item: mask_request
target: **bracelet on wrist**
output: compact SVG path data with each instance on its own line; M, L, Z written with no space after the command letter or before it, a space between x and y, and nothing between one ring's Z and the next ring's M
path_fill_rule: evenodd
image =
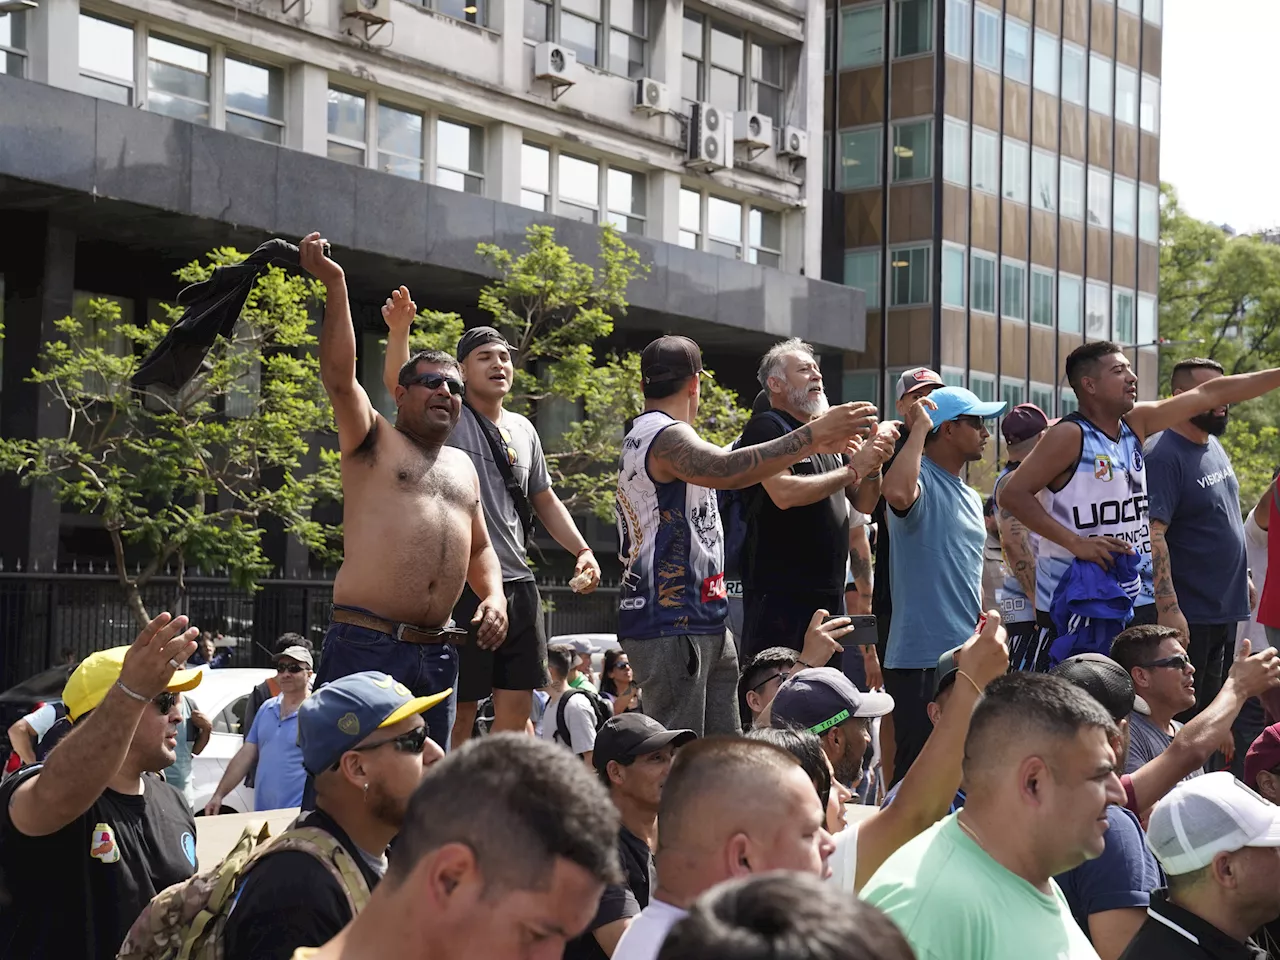
M119 688L130 698L136 701L144 703L150 702L151 698L138 693L134 691L124 684L121 680L117 679L115 685Z
M983 696L983 689L978 685L974 679L962 670L957 670L958 676L962 677L972 685L979 696Z
M593 549L588 546L583 548L576 553L575 558L580 558L584 554L593 552Z

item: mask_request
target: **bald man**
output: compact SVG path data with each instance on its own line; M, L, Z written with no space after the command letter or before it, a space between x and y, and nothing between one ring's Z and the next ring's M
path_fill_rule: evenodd
M659 807L658 884L648 904L620 939L612 960L655 960L672 926L685 916L699 895L722 881L777 870L791 870L826 878L830 873L827 861L835 846L824 827L825 809L799 763L791 754L765 742L731 738L710 738L687 745L678 754L666 782Z
M1058 676L1018 672L993 680L975 709L966 741L963 768L968 797L964 808L903 846L874 874L860 895L894 919L921 960L1024 960L1030 943L1038 945L1034 955L1062 960L1099 960L1096 952L1074 918L1053 877L1103 853L1108 805L1125 803L1110 738L1117 736L1115 723L1103 707L1087 693Z

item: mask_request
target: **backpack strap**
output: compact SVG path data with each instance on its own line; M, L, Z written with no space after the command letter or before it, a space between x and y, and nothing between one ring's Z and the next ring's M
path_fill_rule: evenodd
M271 842L263 845L255 851L240 873L241 881L262 858L278 852L293 851L308 853L322 863L337 882L345 895L354 918L368 902L370 891L363 874L349 852L333 834L316 827L296 826L288 829Z
M555 738L566 746L572 749L571 737L565 718L566 704L573 695L586 692L575 688L569 688L561 697L557 705L556 720L556 731Z

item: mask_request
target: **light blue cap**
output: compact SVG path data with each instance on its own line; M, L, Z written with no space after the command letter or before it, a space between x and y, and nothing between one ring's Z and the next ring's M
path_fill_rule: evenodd
M936 428L961 416L976 416L985 420L997 417L1003 413L1007 405L1005 402L984 402L974 393L964 387L945 387L933 391L928 398L936 404L937 409L927 411Z

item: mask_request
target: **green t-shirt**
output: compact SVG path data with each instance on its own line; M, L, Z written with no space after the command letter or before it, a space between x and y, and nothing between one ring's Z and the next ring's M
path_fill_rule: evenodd
M1074 919L1059 886L1051 879L1052 893L1046 895L990 858L961 828L952 814L904 845L877 870L860 893L861 898L884 911L899 926L920 960L1025 960L1033 943L1036 960L1098 960L1098 955Z
M568 681L568 686L577 689L585 690L598 694L598 689L583 674L579 673L572 679Z

